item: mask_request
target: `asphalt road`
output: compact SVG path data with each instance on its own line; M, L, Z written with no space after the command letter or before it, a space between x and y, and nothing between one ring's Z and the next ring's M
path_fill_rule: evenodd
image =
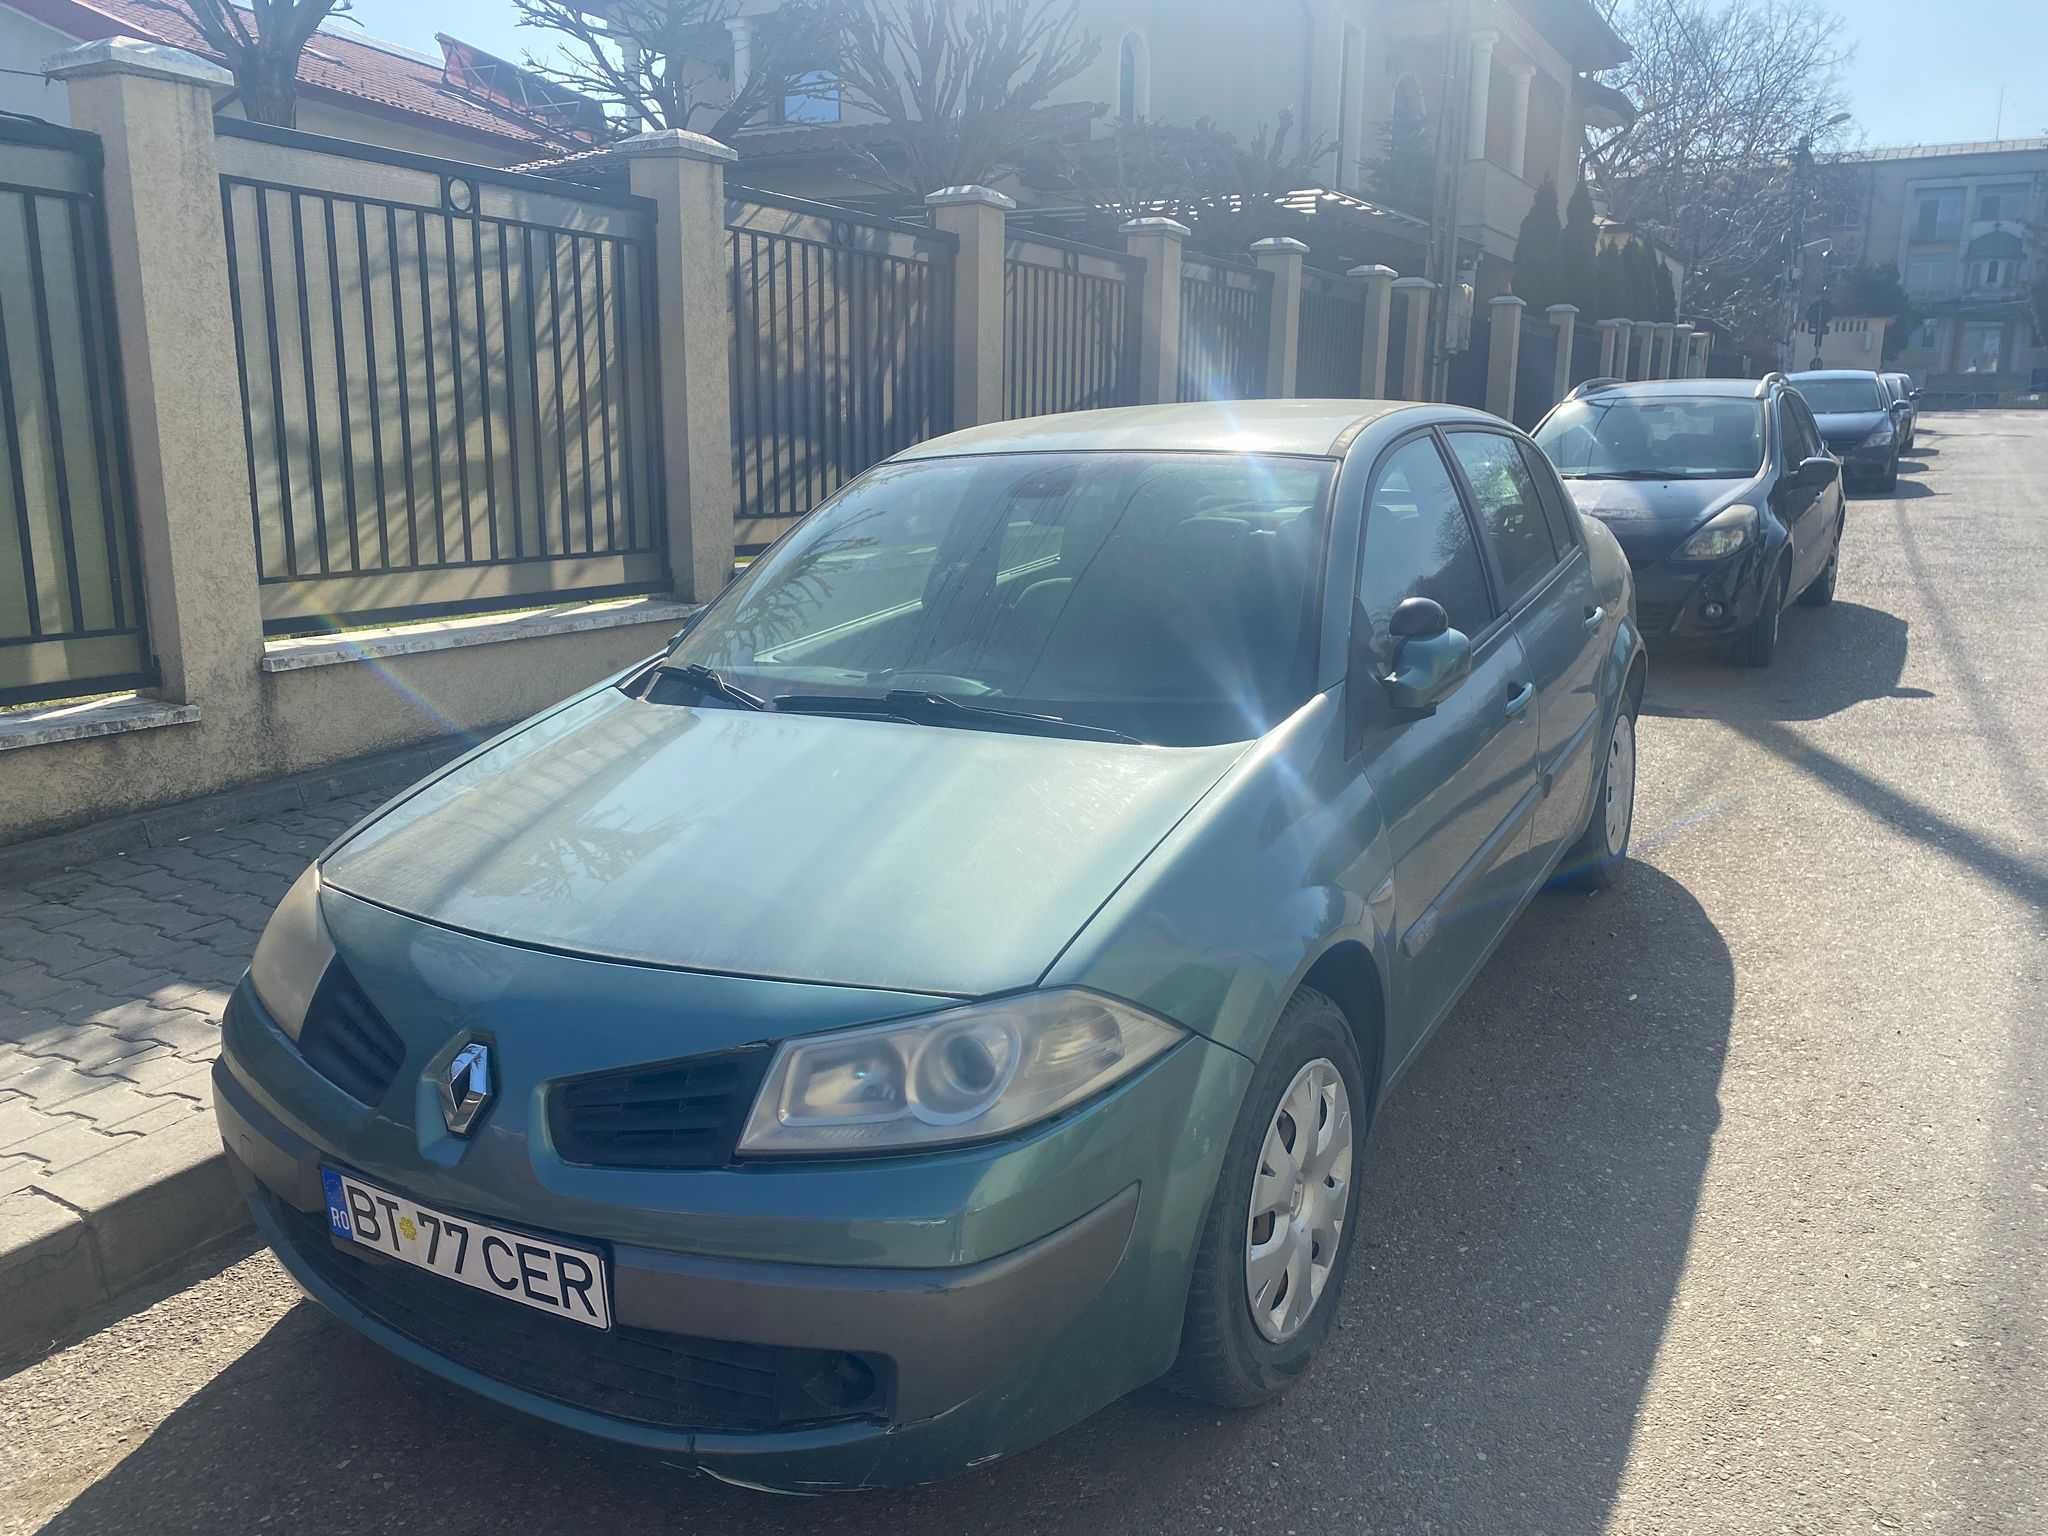
M2048 596L2048 414L1932 417L1895 496L1853 501L1838 604L1789 615L1777 666L1761 675L1682 655L1654 657L1642 742L1636 864L1612 893L1541 897L1389 1107L1374 1135L1358 1262L1327 1357L1289 1398L1259 1413L1220 1417L1144 1392L1028 1455L932 1490L804 1503L756 1495L594 1449L489 1411L381 1355L302 1302L266 1255L227 1254L161 1288L147 1305L0 1383L0 1531L587 1532L1273 1532L2048 1532L2048 901Z

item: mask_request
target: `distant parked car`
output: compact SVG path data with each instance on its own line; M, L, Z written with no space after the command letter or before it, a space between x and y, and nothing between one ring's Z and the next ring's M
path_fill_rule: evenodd
M557 1424L652 1450L741 1483L793 1491L920 1482L1020 1451L1162 1373L1202 1400L1247 1407L1299 1380L1330 1328L1355 1248L1372 1115L1534 893L1559 870L1603 884L1628 853L1635 784L1634 720L1646 673L1625 558L1604 529L1577 516L1535 445L1496 418L1446 405L1292 400L1111 410L984 426L916 446L852 482L746 570L659 656L537 717L385 807L308 868L281 902L227 1008L215 1098L227 1153L265 1239L311 1295L368 1338L456 1384Z
M1739 660L1766 667L1774 657L1782 610L1796 596L1809 605L1826 605L1833 597L1845 520L1840 464L1824 450L1813 416L1781 374L1758 381L1699 379L1590 384L1575 390L1539 423L1533 436L1555 465L1581 512L1604 523L1628 556L1636 584L1639 625L1648 641L1664 637L1732 641Z
M1828 450L1839 458L1849 481L1887 491L1896 487L1902 442L1890 391L1875 372L1862 370L1821 370L1789 374L1789 382L1810 408Z
M1902 433L1901 452L1910 452L1914 444L1917 426L1917 401L1920 391L1907 374L1899 372L1880 375L1890 391L1893 402L1893 413Z

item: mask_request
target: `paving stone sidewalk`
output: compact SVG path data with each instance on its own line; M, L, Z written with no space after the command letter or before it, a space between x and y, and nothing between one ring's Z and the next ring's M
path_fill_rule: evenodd
M385 797L371 793L239 822L162 847L145 847L0 889L0 1357L36 1345L94 1304L241 1221L227 1183L212 1114L211 1065L219 1054L221 1012L276 901L316 853Z

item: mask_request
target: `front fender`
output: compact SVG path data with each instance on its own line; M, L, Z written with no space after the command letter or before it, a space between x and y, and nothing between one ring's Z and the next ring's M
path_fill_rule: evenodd
M1363 774L1344 759L1342 685L1318 696L1245 755L1108 900L1049 969L1041 985L1084 985L1133 1001L1255 1061L1263 1052L1283 1006L1319 958L1340 943L1363 945L1381 977L1389 944L1390 904L1371 901L1393 872L1380 809Z

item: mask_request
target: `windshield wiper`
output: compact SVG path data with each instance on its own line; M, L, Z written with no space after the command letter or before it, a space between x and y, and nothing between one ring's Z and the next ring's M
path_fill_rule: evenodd
M1123 732L1054 715L968 704L948 695L913 689L894 689L879 696L788 694L776 696L773 707L779 712L829 714L874 718L891 718L915 724L960 725L972 728L1001 729L1046 736L1143 744L1140 739Z
M696 684L705 691L722 698L741 708L758 711L767 708L767 702L761 697L731 682L715 669L699 663L692 663L664 669Z

